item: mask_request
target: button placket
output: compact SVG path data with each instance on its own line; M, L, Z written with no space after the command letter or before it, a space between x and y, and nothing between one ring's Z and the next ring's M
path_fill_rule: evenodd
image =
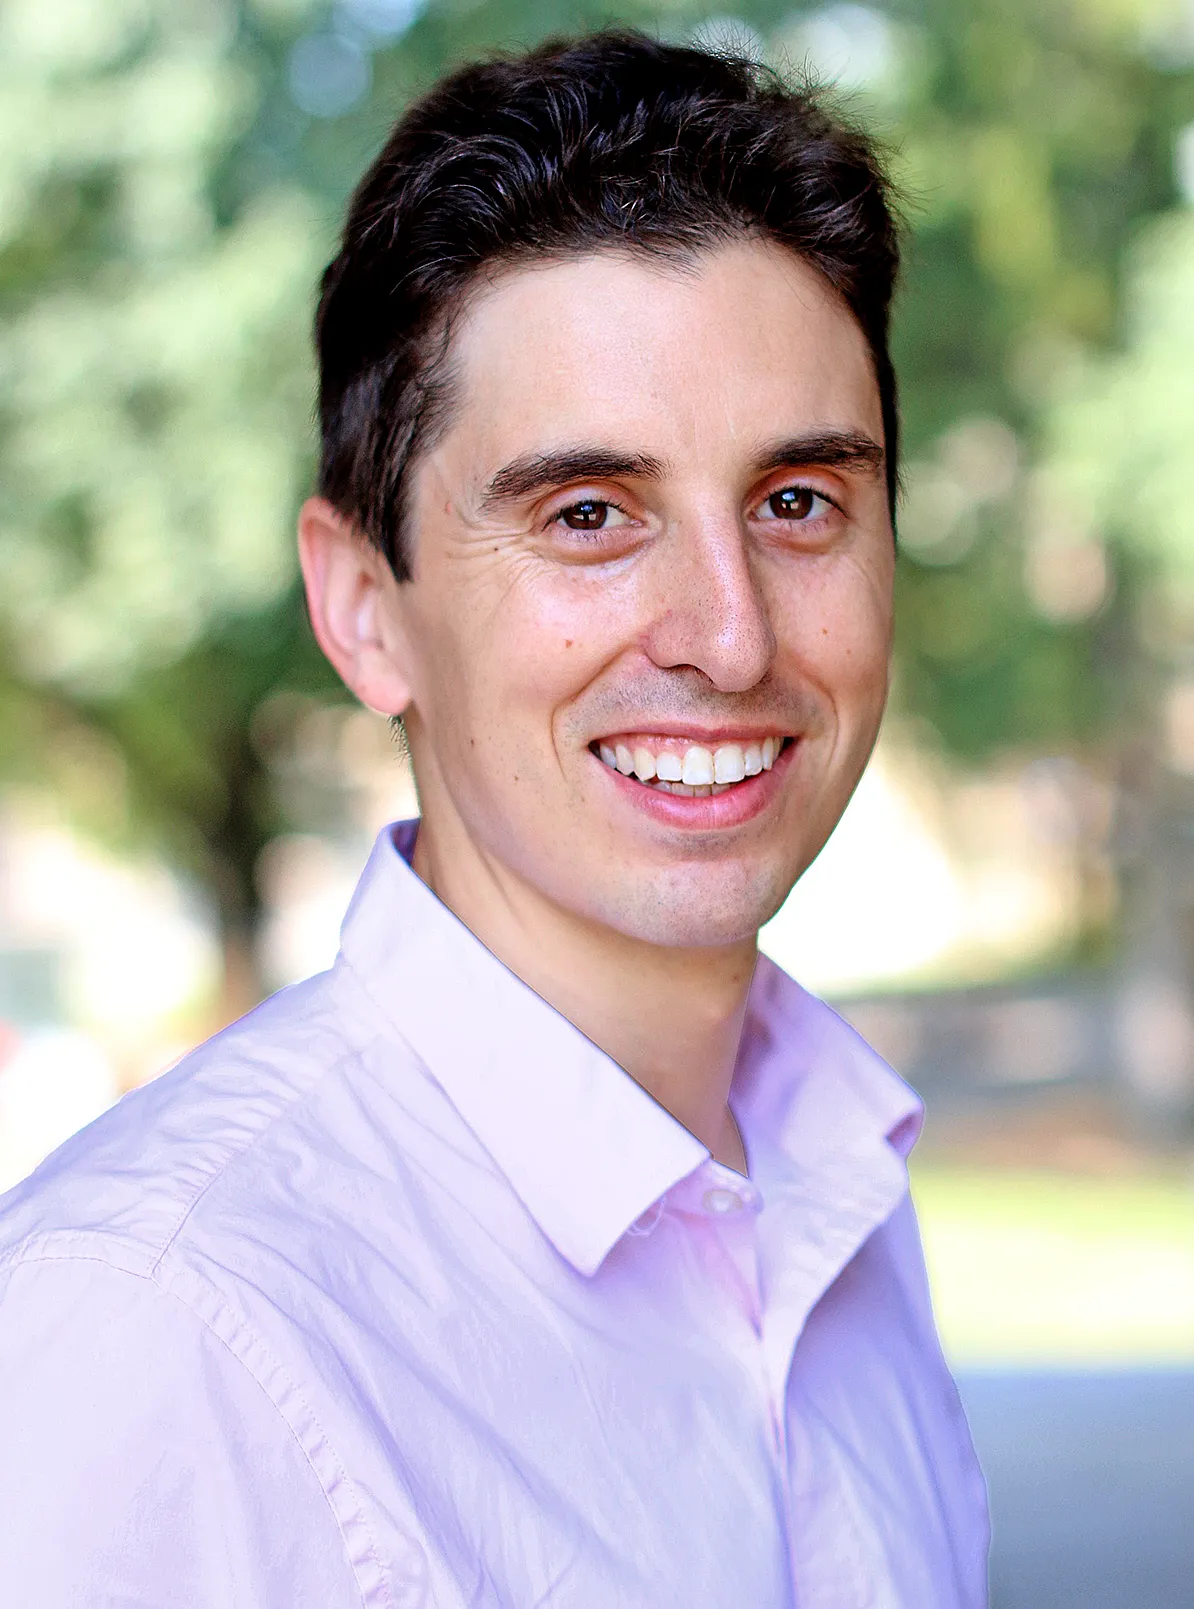
M708 1221L718 1260L725 1265L737 1290L739 1305L757 1336L761 1330L761 1298L755 1237L759 1196L749 1181L741 1180L716 1164L711 1164L709 1177L699 1199L701 1215Z

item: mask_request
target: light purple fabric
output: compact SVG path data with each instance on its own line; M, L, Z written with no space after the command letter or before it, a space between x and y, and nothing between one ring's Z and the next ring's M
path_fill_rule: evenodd
M732 1102L750 1160L751 1182L724 1168L615 1064L498 963L409 870L411 824L381 836L346 919L335 968L277 996L81 1133L0 1204L0 1604L26 1609L466 1609L976 1609L985 1602L986 1500L961 1409L936 1341L903 1159L920 1125L917 1098L829 1009L761 961Z

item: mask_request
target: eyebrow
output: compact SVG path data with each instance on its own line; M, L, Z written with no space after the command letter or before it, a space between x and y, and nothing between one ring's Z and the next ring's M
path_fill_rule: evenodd
M660 480L666 471L663 462L649 454L616 451L593 446L580 446L547 453L526 455L510 462L493 475L482 494L482 508L488 508L500 503L514 501L550 487L563 485L573 481L624 478Z
M597 446L579 446L546 453L531 453L515 459L497 471L486 485L480 501L483 509L518 500L545 489L576 481L626 478L660 481L666 473L666 463L650 454L618 451ZM769 447L753 462L756 475L784 467L820 467L858 469L877 476L886 461L883 446L862 432L831 430L790 438Z
M886 458L884 447L870 436L860 432L830 430L791 438L766 449L754 462L755 473L762 474L778 468L822 467L861 470L876 477L883 469Z

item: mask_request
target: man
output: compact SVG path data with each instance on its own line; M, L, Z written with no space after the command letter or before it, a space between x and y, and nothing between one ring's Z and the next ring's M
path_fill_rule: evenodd
M920 1120L917 1100L843 1023L756 954L756 934L828 838L872 750L886 695L891 627L896 420L886 321L897 257L883 180L867 142L751 67L629 36L605 36L458 73L405 115L357 194L320 303L322 492L302 510L300 544L312 622L324 652L363 702L405 722L422 819L383 833L353 901L335 969L270 1001L66 1146L5 1203L0 1341L0 1601L14 1605L568 1607L572 1609L974 1609L984 1601L985 1503L963 1417L935 1339L904 1164Z

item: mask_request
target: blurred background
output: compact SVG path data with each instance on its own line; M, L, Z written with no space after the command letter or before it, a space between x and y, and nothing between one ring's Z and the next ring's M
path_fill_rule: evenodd
M0 1188L17 1180L63 1137L268 990L327 963L350 890L380 823L414 811L413 787L383 722L347 703L311 643L294 583L293 516L313 474L311 304L348 192L406 100L463 57L617 19L814 74L886 141L908 214L907 269L895 327L907 439L895 700L879 753L831 845L763 936L770 953L853 1020L930 1101L915 1177L942 1332L961 1379L993 1490L995 1609L1173 1609L1194 1604L1194 439L1194 0L895 0L819 5L753 0L726 14L686 0L604 9L538 0L0 0Z

